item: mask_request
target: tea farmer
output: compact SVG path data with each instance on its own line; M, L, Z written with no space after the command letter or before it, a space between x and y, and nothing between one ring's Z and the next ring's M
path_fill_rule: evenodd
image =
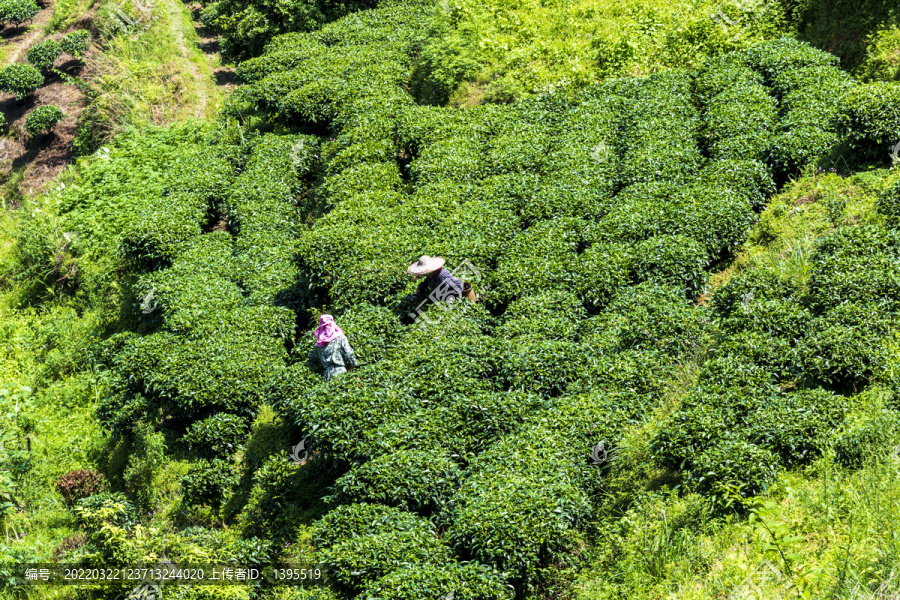
M324 313L319 320L319 325L314 332L315 346L308 356L312 360L317 360L324 369L324 381L329 381L333 376L347 372L347 364L352 368L357 368L358 364L353 350L349 344L348 340L342 329L336 325L333 316Z
M459 299L463 293L463 284L447 270L443 268L445 261L442 257L432 257L423 255L414 263L408 267L408 273L416 277L424 276L424 280L420 283L415 293L408 299L414 302L421 301L430 296L437 302L442 302Z

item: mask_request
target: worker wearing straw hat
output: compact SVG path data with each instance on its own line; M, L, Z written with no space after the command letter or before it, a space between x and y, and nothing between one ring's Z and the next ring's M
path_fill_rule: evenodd
M438 302L445 302L449 300L456 300L460 298L463 292L463 284L447 270L443 268L445 261L443 257L434 257L423 255L414 263L408 267L408 273L416 277L425 277L410 300L415 301L424 300L428 295Z

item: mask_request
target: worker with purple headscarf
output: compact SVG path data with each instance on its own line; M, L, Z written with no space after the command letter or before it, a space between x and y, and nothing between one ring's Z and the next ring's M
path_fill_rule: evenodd
M348 340L342 329L336 325L333 316L324 313L319 320L319 325L314 332L315 346L309 355L310 359L321 364L324 370L324 378L326 382L336 375L346 373L348 365L351 369L359 367L354 352L349 344Z

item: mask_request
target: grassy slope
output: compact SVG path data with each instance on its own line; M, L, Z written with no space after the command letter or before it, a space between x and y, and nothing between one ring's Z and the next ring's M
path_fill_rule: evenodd
M672 598L696 600L728 597L767 560L781 572L781 580L774 576L763 585L764 598L827 598L889 598L900 586L900 486L900 461L889 452L872 455L866 467L854 471L837 465L829 452L804 469L782 474L767 496L760 498L750 519L709 520L705 500L693 494L682 497L659 488L667 473L646 466L653 463L645 455L648 439L678 402L678 390L685 391L691 384L689 368L685 380L677 383L671 404L630 434L631 443L613 462L614 492L623 517L614 526L599 530L584 570L577 575L573 592L579 600L622 598ZM878 170L843 178L833 173L820 173L792 182L770 202L741 252L729 268L711 278L713 288L743 269L775 268L800 279L808 278L810 250L816 238L842 226L880 220L873 210L874 195L897 174ZM876 387L856 396L851 422L864 422L880 410L885 395ZM865 583L875 580L884 583L883 591L866 590ZM895 356L900 358L900 340L887 340ZM891 367L900 370L900 361Z
M717 523L705 519L703 500L694 496L679 498L656 491L663 474L649 469L642 448L664 415L665 410L631 433L632 444L613 462L617 483L613 488L626 519L597 532L596 544L586 553L590 565L577 574L574 592L580 598L723 598L766 557L781 569L786 568L777 547L766 549L785 525L804 539L780 544L803 556L793 560L795 580L808 586L808 598L823 597L840 583L847 590L858 580L896 559L900 514L896 467L889 457L853 474L833 466L827 456L802 472L784 474L770 497L774 504L759 511L765 524L740 521ZM19 531L27 532L22 545L45 558L72 529L68 514L49 485L53 478L70 469L88 466L102 444L90 414L103 389L103 377L80 365L74 372L67 365L79 363L74 353L116 308L109 306L79 315L61 305L25 313L10 308L17 284L5 281L0 303L0 386L14 391L25 385L39 390L40 419L32 436L38 466L21 494L32 510L9 519ZM151 123L212 114L220 99L214 86L210 87L208 64L191 42L190 14L178 3L161 12L162 20L137 41L118 40L111 45L102 81L107 85L108 110L126 124ZM885 173L845 181L830 174L800 179L770 204L749 243L730 269L714 279L719 283L734 271L771 263L802 276L808 272L808 252L812 239L844 221L872 219L872 187ZM0 223L0 266L8 259L13 218L5 212ZM580 28L549 23L529 41L530 52L539 46L545 32L582 32ZM567 59L564 46L560 52L546 52L545 74L558 73ZM682 380L674 382L670 410L691 382L691 367L686 365ZM260 439L281 435L261 416L255 432ZM52 225L52 202L40 197L24 209L47 211ZM880 401L875 393L859 398L859 413L864 414ZM800 597L797 591L782 592L770 581L770 597ZM842 212L830 200L843 194L850 199ZM638 73L658 67L637 61L629 69ZM571 38L575 51L593 52L590 46ZM638 47L639 56L655 56L654 47ZM181 467L176 461L167 469L170 482ZM117 93L128 99L118 109L113 100ZM510 64L534 64L530 60L510 59ZM196 114L205 94L207 107ZM502 46L497 65L507 52Z
M855 75L866 80L900 79L900 12L890 0L866 0L862 6L848 0L763 1L755 2L632 0L612 2L608 0L444 0L438 3L430 45L424 52L429 61L422 96L450 97L451 103L465 106L487 101L501 101L553 87L576 87L610 76L642 76L664 68L695 66L709 56L740 48L764 39L798 33L800 38L841 57L843 65ZM743 13L736 5L754 9ZM726 18L715 21L720 11Z
M3 186L4 208L10 198L25 204L17 211L0 211L0 390L9 390L0 399L0 415L15 411L15 395L19 396L19 414L31 422L31 469L24 484L14 490L21 507L1 520L0 534L21 535L21 542L8 547L40 559L51 559L57 546L75 530L69 513L51 484L63 472L94 465L106 450L92 413L104 390L104 373L96 372L84 352L119 310L111 296L86 310L72 308L58 289L52 292L57 299L31 309L19 309L17 299L28 285L27 274L14 271L16 233L21 231L21 215L26 211L40 216L45 251L65 256L65 240L56 216L56 190L59 185L71 185L78 180L78 168L73 166L59 176L47 194L24 200L20 193L21 177L13 177ZM207 57L198 46L198 37L190 10L181 1L165 0L153 8L158 20L142 35L132 39L122 36L109 40L89 58L90 83L102 91L92 108L94 117L104 121L109 135L126 126L174 122L194 118L212 118L225 96L211 75L218 57ZM47 30L65 30L84 16L93 3L83 0L57 3ZM72 590L49 588L40 590L42 597L70 597ZM95 12L103 17L114 3L105 2ZM8 450L24 445L25 440L8 441ZM179 465L174 462L169 470L178 471ZM34 389L34 394L25 394L24 388Z

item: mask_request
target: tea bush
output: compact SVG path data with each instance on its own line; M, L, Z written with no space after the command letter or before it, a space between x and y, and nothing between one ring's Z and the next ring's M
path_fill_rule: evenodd
M320 548L331 547L355 538L368 536L381 532L393 531L425 535L434 531L433 527L428 521L402 509L369 503L356 503L336 507L314 525L311 540L314 546Z
M685 473L685 484L691 488L701 492L723 493L728 486L738 486L742 496L747 497L763 494L774 481L777 473L777 457L771 451L746 441L724 439L696 456L695 468Z
M887 364L888 356L886 348L872 341L882 339L891 331L891 316L874 307L862 307L851 304L845 304L836 307L810 323L810 332L801 349L807 373L812 377L843 390L855 390L881 373Z
M900 227L900 181L885 190L880 194L876 203L876 208L879 213L884 216L889 227L896 229Z
M52 68L56 60L62 54L62 48L59 42L51 39L47 39L37 43L28 50L26 57L29 63L40 69L46 71Z
M452 459L465 466L491 445L529 420L535 412L547 407L547 401L539 396L518 392L478 393L457 399L446 405L429 408L419 408L414 411L390 418L366 434L365 445L369 454L377 456L401 450L412 449L425 451L439 447L449 452Z
M223 56L228 60L239 61L259 55L273 37L287 32L310 31L318 27L327 20L367 7L367 3L360 3L347 5L313 1L270 3L251 2L234 0L219 0L205 7L202 13L203 22L221 33L222 37Z
M514 596L514 589L508 585L496 570L476 562L458 563L452 562L445 565L418 565L399 568L379 579L365 589L360 598L376 598L387 597L399 600L410 600L426 598L445 598L452 593L454 597L476 600L511 600Z
M442 545L433 526L427 521L407 512L394 508L370 504L355 504L339 507L324 517L314 528L312 541L321 551L321 560L330 572L332 582L340 589L351 594L357 593L375 581L393 571L406 566L420 566L445 563L450 557L447 548Z
M754 211L760 211L776 188L770 169L763 162L756 160L720 160L708 162L698 174L697 180L700 185L727 188L732 190L748 200Z
M59 42L61 51L78 58L82 58L89 47L90 39L90 33L88 30L80 29L71 32L62 37Z
M536 430L525 434L508 436L477 458L470 468L474 473L465 480L451 502L453 521L447 534L459 551L468 550L474 558L483 563L496 566L500 571L510 571L513 579L525 585L534 583L539 565L564 558L572 543L572 531L590 514L591 508L585 493L580 489L577 471L570 461L572 450L548 431Z
M873 226L844 227L819 241L814 250L813 258L814 264L808 283L812 306L820 310L846 303L866 304L871 303L881 304L887 310L897 310L900 291L897 277L899 270L897 259L900 255L900 237L896 232Z
M44 76L37 68L29 64L17 64L7 66L0 70L0 90L15 95L18 101L30 95L44 83Z
M184 504L191 506L206 505L218 508L221 504L226 493L237 481L233 465L228 461L217 459L207 460L203 459L194 463L182 480L183 500Z
M748 427L750 441L762 447L768 448L780 456L784 464L791 465L809 461L821 454L829 445L838 428L842 424L847 407L847 399L822 389L810 389L780 396L778 402L767 407L755 417L754 423Z
M660 235L646 240L634 246L634 258L632 265L634 276L638 282L649 281L665 284L673 284L681 287L688 298L694 298L700 290L705 280L705 268L708 264L706 249L691 237L677 235L673 236Z
M66 116L58 106L48 105L44 105L36 108L27 115L25 124L25 128L28 133L33 136L48 132L61 120Z
M246 439L250 428L250 424L247 419L236 415L225 413L218 413L203 420L193 423L182 438L182 442L186 443L189 448L201 456L208 458L226 458L234 454Z
M596 316L579 323L579 337L593 348L607 348L622 351L637 349L651 349L669 353L673 356L691 356L701 344L706 318L702 311L686 301L682 286L662 285L649 281L620 290L608 307Z
M15 25L19 25L24 22L32 20L41 9L34 0L3 0L0 4L0 22L5 23L11 23Z
M573 339L578 322L587 315L577 297L559 290L553 290L539 294L523 297L509 304L503 316L503 322L496 330L497 335L509 339L531 334L558 339Z
M460 476L460 470L449 456L441 453L413 450L399 450L393 453L382 455L354 468L335 483L335 502L346 503L365 501L400 507L427 515L444 507L455 489Z
M883 409L872 414L864 414L847 425L834 440L834 445L837 461L845 466L854 467L861 467L868 461L890 455L900 432L900 418L895 411Z
M682 71L671 71L666 73L653 75L640 82L628 106L624 121L622 144L625 148L621 161L621 178L624 185L649 181L662 181L680 184L687 183L702 165L702 158L697 143L699 132L700 120L692 101L690 77Z
M900 100L898 96L900 84L893 82L875 82L857 86L847 92L843 99L840 117L840 125L849 137L851 143L861 159L883 159L885 151L890 151L900 140Z

